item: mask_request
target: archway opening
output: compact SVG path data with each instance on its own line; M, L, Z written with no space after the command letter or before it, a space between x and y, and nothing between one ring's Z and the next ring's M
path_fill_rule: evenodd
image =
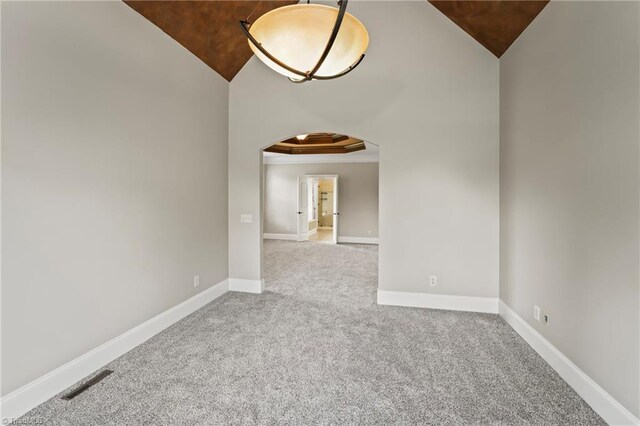
M266 291L318 286L318 288L304 288L317 296L323 294L328 297L327 288L340 292L370 292L369 303L374 303L377 286L379 196L379 146L356 137L328 132L311 132L286 138L262 149L262 269ZM340 277L352 277L351 289L345 287ZM359 274L353 273L358 268Z

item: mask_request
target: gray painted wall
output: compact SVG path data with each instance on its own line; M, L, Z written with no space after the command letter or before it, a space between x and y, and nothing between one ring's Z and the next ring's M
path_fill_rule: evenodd
M265 164L265 192L264 233L296 234L297 226L297 177L307 174L339 174L339 206L340 218L338 231L340 236L357 237L378 237L378 163L341 163L339 164Z
M2 396L228 277L227 238L227 161L228 83L140 15L121 2L2 2ZM201 285L193 289L193 276L199 274Z
M230 203L229 207L230 257L230 275L235 278L261 279L261 220L240 224L240 214L253 214L255 219L261 214L261 149L286 137L316 131L331 131L355 136L380 145L379 288L385 290L443 293L457 295L498 297L499 187L498 167L499 121L499 64L496 58L429 3L399 2L354 2L349 5L351 12L368 27L371 42L367 57L354 72L338 80L295 85L273 72L254 57L233 80L230 90L229 157ZM438 287L428 287L428 275L439 275Z
M501 299L636 416L640 415L639 370L640 301L639 286L639 208L640 44L640 4L636 2L551 2L534 22L501 59ZM533 320L532 311L535 303L551 316L549 326Z

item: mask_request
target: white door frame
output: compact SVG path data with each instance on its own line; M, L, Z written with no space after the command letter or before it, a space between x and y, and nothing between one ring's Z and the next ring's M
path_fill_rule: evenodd
M297 179L297 210L296 214L297 226L297 241L299 242L308 240L308 184L309 179L305 176L299 176Z
M337 245L338 237L339 217L338 194L338 190L339 174L308 174L304 176L308 179L308 178L312 178L333 179L333 185L334 189L333 193L334 195L333 210L333 239L332 243ZM320 214L320 212L317 213Z

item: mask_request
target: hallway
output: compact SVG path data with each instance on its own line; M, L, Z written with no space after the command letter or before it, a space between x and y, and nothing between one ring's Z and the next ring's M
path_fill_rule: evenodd
M317 232L309 236L308 239L310 241L322 242L327 243L333 243L333 230L331 229L318 229Z

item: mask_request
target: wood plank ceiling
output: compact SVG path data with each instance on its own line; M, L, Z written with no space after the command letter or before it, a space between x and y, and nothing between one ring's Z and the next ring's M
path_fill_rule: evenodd
M158 27L230 82L250 58L252 53L239 27L238 20L245 19L253 22L261 15L271 10L285 5L299 3L294 0L227 0L223 1L163 0L124 0L124 2ZM546 5L549 0L429 0L430 3L499 58Z

